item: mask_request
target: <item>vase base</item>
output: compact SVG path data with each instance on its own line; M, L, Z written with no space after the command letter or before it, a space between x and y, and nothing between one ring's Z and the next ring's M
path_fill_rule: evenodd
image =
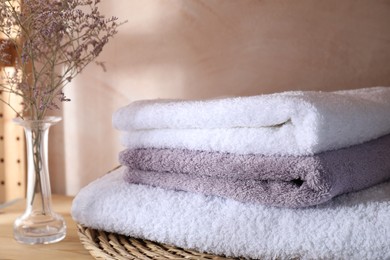
M15 240L20 243L25 244L33 245L38 244L49 244L58 242L64 239L66 235L65 231L64 233L48 236L36 237L18 236L16 233L14 236Z
M15 240L21 243L26 244L48 244L58 242L64 239L66 235L66 225L62 217L57 214L52 214L54 215L46 216L41 215L39 216L35 215L26 217L27 216L22 216L17 219L14 224L14 236Z

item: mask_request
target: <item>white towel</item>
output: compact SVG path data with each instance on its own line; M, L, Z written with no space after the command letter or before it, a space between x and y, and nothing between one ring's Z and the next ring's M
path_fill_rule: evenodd
M390 132L390 87L375 87L371 88L333 92L286 92L267 95L198 101L156 100L135 102L116 111L113 116L113 125L118 129L126 132L122 139L122 144L129 148L155 147L160 148L175 148L227 152L245 154L256 153L261 154L308 155L358 144L377 138Z
M320 206L303 209L287 209L240 203L232 200L186 192L172 191L141 185L128 184L123 181L123 167L87 185L74 199L72 207L72 215L75 221L89 227L152 240L216 254L225 254L229 256L242 256L252 258L263 258L267 259L300 257L304 259L390 259L390 182L360 192L344 195Z

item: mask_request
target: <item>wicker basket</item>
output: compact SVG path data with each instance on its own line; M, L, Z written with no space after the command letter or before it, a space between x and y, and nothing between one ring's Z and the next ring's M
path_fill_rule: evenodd
M96 230L78 225L78 234L81 242L91 255L97 259L117 259L121 260L130 259L145 260L153 259L157 260L178 259L192 259L196 260L209 259L216 260L243 259L241 258L229 258L205 253L201 253L194 251L164 244L157 243L152 241L134 238L107 232Z

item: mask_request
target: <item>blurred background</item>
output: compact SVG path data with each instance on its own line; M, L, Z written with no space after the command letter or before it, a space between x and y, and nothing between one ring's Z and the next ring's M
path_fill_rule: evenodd
M49 154L52 188L54 193L74 195L84 186L118 165L117 157L122 148L119 143L119 132L112 128L111 117L115 110L135 100L161 98L203 99L223 96L254 95L291 90L320 90L327 91L375 86L390 86L390 0L384 0L299 0L295 1L269 0L111 0L101 2L102 12L108 16L116 16L128 22L120 28L119 34L107 45L99 58L107 69L106 73L98 66L92 64L66 88L65 93L73 101L63 104L63 109L56 112L63 117L63 121L51 129Z

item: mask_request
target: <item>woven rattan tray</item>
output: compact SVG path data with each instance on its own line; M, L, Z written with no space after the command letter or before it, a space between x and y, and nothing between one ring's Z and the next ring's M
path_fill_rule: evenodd
M190 259L197 260L208 259L217 260L240 259L242 258L229 258L205 253L201 253L194 251L164 244L162 244L147 240L134 238L107 232L96 230L78 225L78 234L81 242L91 255L97 259L117 259L121 260L130 259L144 260L149 259L161 260L178 259Z

